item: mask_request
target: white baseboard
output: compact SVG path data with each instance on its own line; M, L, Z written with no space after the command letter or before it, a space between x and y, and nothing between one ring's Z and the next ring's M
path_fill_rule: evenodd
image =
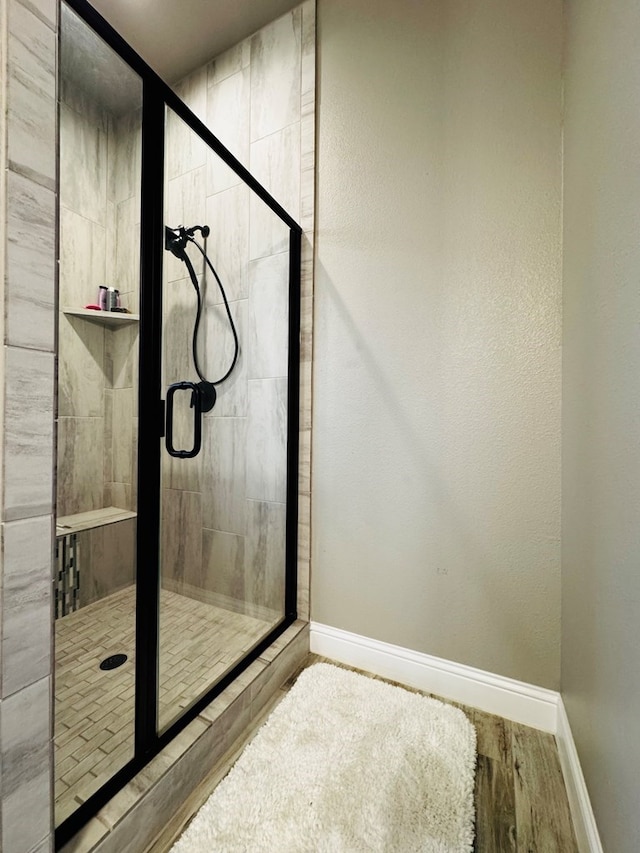
M345 631L311 621L310 652L437 695L556 735L561 764L580 853L602 853L602 847L576 749L561 696L558 692L539 687Z
M378 641L311 621L311 651L335 660L472 707L555 734L557 730L557 713L559 693L401 647Z
M556 735L560 761L568 797L579 850L583 853L603 853L603 850L584 777L582 771L577 751L562 698L560 697L558 707L558 727Z

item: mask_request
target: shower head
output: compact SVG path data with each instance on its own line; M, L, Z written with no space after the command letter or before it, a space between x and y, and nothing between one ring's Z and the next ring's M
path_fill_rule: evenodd
M171 252L181 260L184 260L187 242L193 239L194 234L199 231L206 240L210 233L210 227L206 225L202 226L196 225L186 229L182 226L175 228L171 228L165 225L165 249Z
M209 236L210 232L210 227L206 225L202 226L196 225L190 228L186 229L186 232L189 237L193 237L193 236L196 231L200 231L202 235L205 239Z

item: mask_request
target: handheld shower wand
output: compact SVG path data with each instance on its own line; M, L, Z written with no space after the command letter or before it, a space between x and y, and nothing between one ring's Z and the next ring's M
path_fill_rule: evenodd
M192 351L194 366L200 380L198 387L202 411L207 412L213 408L217 396L215 387L225 381L233 371L239 355L239 340L223 285L216 271L203 248L194 238L195 232L200 232L205 240L210 235L210 228L206 225L195 225L188 228L181 226L175 228L165 227L165 249L172 252L178 259L185 263L197 297L197 308L192 341ZM202 311L202 297L195 270L186 252L186 247L189 242L195 245L203 256L206 263L215 277L222 296L230 327L234 340L234 353L230 367L223 376L214 381L207 380L200 368L197 350L197 337Z

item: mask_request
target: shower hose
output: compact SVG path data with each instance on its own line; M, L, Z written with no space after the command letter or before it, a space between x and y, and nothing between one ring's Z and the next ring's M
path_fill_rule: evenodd
M226 293L220 277L209 259L205 250L194 238L193 234L197 230L201 231L205 239L210 232L208 226L194 226L190 228L165 229L165 247L185 263L197 298L197 306L192 339L192 353L195 370L200 380L199 388L203 412L210 411L215 402L216 396L215 388L229 378L235 367L239 354L239 341ZM202 296L196 272L186 252L186 246L187 242L193 243L200 252L214 277L221 293L227 316L234 341L234 352L230 365L220 378L212 381L206 378L200 366L197 348L197 341L203 306Z

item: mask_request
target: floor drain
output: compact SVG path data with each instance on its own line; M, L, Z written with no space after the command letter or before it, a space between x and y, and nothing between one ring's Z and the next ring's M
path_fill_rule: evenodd
M100 670L111 670L116 668L124 664L127 659L127 655L123 654L115 654L104 659L100 664Z

